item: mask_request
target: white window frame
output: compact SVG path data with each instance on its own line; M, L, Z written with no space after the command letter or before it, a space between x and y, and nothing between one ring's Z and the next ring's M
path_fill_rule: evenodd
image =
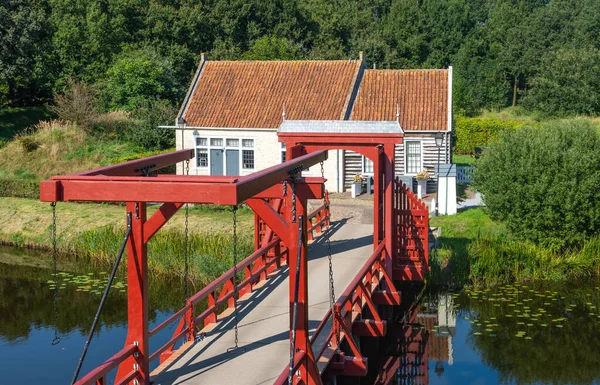
M282 163L286 161L287 150L286 143L284 142L280 142L280 162Z
M374 166L374 162L367 157L363 155L362 154L361 169L361 174L364 175L370 176L374 176ZM369 172L365 171L365 163L366 161L370 161L373 165L373 171L371 172Z
M423 142L420 140L407 140L405 141L404 150L404 175L415 175L423 170ZM418 171L410 173L408 171L408 143L419 143L420 155L420 166Z
M194 163L196 170L208 170L210 174L211 154L211 149L220 149L224 150L223 159L223 169L226 174L226 159L227 153L225 150L229 149L238 150L239 152L238 163L239 161L238 168L240 173L244 171L256 171L256 139L252 137L237 137L215 136L204 135L198 134L194 134L194 153L196 160ZM243 150L249 150L254 152L254 168L243 168ZM199 149L207 149L207 166L203 167L198 166L197 158ZM207 146L199 146L196 144L198 138L203 138L207 140ZM237 146L227 146L227 139L234 139L239 141ZM223 144L220 146L215 146L211 144L211 139L221 139ZM252 140L252 147L242 147L243 140Z
M240 172L247 171L254 171L256 168L256 140L255 138L245 137L240 137L239 140L239 148L240 152L239 157L239 163L240 161L239 168ZM243 151L245 150L249 150L253 152L253 166L255 167L249 168L243 168ZM252 147L243 147L243 141L246 140L252 140Z

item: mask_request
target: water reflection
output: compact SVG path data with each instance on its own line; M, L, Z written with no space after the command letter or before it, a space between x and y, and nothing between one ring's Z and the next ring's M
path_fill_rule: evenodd
M388 322L388 335L378 341L373 338L361 338L361 348L369 360L369 376L360 379L338 378L337 384L579 384L600 384L600 354L598 350L600 343L600 286L596 283L578 283L572 286L543 283L532 285L511 285L485 290L470 290L460 293L446 293L430 295L408 309L402 309L393 322Z
M0 363L0 384L26 384L41 383L60 384L69 383L100 300L99 291L103 290L108 266L90 264L83 261L60 261L60 269L63 273L59 282L59 297L57 311L57 327L62 340L57 346L50 345L54 335L54 314L51 261L46 256L39 253L0 247ZM87 372L115 353L125 341L127 318L127 301L123 283L111 291L100 319L100 326L91 344L82 372ZM183 291L179 281L151 277L149 288L149 318L151 326L156 325L183 305ZM151 348L156 349L168 340L173 331L174 325L151 340ZM125 282L124 265L116 280ZM33 354L36 361L36 370L30 370Z

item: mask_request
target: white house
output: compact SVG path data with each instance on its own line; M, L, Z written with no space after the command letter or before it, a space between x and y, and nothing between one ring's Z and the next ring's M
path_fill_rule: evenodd
M437 161L438 151L434 139L436 132L443 132L445 140L441 150L441 163L448 163L450 159L449 139L452 128L451 69L443 70L367 70L362 55L358 60L316 61L211 61L203 56L177 117L176 148L194 148L196 155L188 171L194 175L245 175L285 160L285 149L277 138L277 130L285 120L337 121L344 120L369 121L398 121L405 135L405 143L396 149L396 175L413 175L425 169L432 171ZM324 166L328 190L333 192L344 191L356 173L367 175L372 172L372 162L350 151L330 151ZM305 174L320 175L320 168L314 166Z

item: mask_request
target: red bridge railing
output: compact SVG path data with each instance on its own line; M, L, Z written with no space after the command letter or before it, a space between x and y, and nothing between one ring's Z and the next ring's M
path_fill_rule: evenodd
M173 349L177 343L183 340L187 342L195 340L197 324L203 327L216 322L220 313L233 306L234 286L233 281L234 269L233 267L214 281L189 298L185 306L149 331L150 338L168 326L178 321L175 331L169 340L150 355L150 361L160 358L161 364L174 353ZM273 235L271 240L236 265L236 271L245 273L244 279L236 284L239 297L250 291L260 282L268 278L268 274L286 262L288 251L279 238ZM128 358L133 356L138 350L136 345L129 345L103 363L76 382L75 385L107 385L106 376ZM320 232L330 223L330 215L328 193L324 202L307 216L309 220L317 219L310 230ZM133 371L114 385L121 385L126 384L138 377L138 371ZM208 307L196 317L194 315L195 307L206 298Z
M394 252L395 256L393 260L393 278L399 280L423 280L428 269L429 237L429 210L425 203L421 200L404 184L397 178L394 185L394 206L393 211L395 226Z
M334 305L333 310L328 311L311 338L310 342L315 352L315 360L321 373L327 370L331 373L358 376L364 376L367 372L367 359L363 357L354 336L382 336L386 334L386 321L381 319L374 305L400 305L400 293L395 290L393 282L391 278L384 269L385 259L385 241L382 241ZM289 367L286 367L280 375L274 384L282 385L287 384L288 379ZM345 340L349 348L349 356L339 352ZM364 309L368 309L373 318L363 318ZM294 362L299 362L303 357L299 352ZM388 290L380 290L383 282Z

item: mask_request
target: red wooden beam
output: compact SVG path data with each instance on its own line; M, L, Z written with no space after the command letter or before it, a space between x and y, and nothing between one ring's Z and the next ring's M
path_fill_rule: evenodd
M269 203L262 199L257 199L254 198L246 200L246 202L250 208L264 220L267 224L286 245L290 245L290 235L289 224Z
M144 225L144 243L147 243L158 230L163 227L166 223L183 205L182 203L163 203L160 207L151 217Z
M233 205L238 204L262 192L272 186L290 177L290 172L302 166L305 170L311 166L327 159L327 151L323 150L302 156L298 158L243 177L182 176L154 177L124 176L82 175L58 176L40 183L40 200L45 202L68 201L93 201L114 202L133 201L138 202L209 203ZM273 192L273 196L282 196ZM323 197L321 192L318 197Z
M115 165L106 166L73 174L73 175L84 176L102 175L121 176L144 175L148 172L154 171L183 161L192 159L194 156L194 149L185 149L178 151L147 157L126 162Z

